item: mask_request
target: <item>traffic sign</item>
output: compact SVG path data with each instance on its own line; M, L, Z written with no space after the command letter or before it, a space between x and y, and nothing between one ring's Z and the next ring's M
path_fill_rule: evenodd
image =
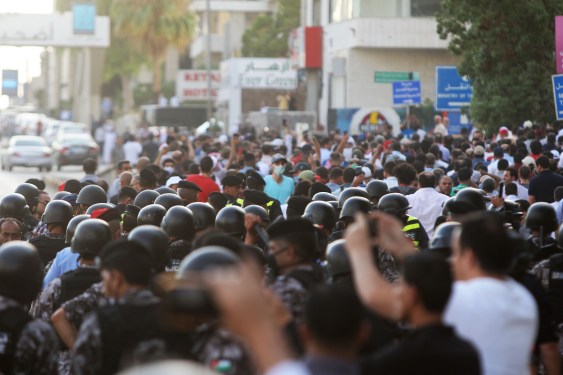
M394 72L376 71L374 78L375 83L391 83L400 81L404 81L419 80L419 72Z
M403 105L420 104L422 101L421 89L421 85L420 81L405 81L401 82L393 82L393 104L396 106Z
M555 107L557 120L563 120L563 74L558 75L552 75L553 88Z
M436 66L436 110L441 111L456 111L462 108L470 105L472 97L472 86L470 81L466 78L460 76L455 66Z

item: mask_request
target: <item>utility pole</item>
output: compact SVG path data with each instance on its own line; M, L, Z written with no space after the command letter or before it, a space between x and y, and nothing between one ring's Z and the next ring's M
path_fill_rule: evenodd
M212 108L213 104L212 102L213 98L211 93L212 91L211 62L212 64L211 57L211 13L210 0L206 0L206 33L207 57L206 61L207 79L207 94L208 98L207 103L207 118L209 122L212 115Z

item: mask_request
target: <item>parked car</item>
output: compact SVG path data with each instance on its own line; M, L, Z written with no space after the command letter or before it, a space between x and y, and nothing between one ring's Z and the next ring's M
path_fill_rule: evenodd
M90 134L90 132L89 127L85 124L81 123L69 122L64 121L66 122L62 122L58 129L57 136L57 137L62 136L68 134Z
M14 136L10 139L7 150L2 155L2 170L12 170L14 166L38 167L40 172L44 169L50 171L53 163L51 150L47 145L43 137L22 135L24 136Z
M96 159L98 157L99 147L90 134L86 133L68 133L60 134L59 135L52 145L54 162L57 166L57 170L61 170L62 166L73 165L82 165L83 161L88 158Z

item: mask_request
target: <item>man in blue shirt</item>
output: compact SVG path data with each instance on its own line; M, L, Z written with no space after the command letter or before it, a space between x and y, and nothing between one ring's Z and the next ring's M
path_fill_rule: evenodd
M554 202L554 191L559 186L563 186L563 177L554 173L550 170L550 160L545 156L540 156L536 161L536 170L538 171L538 175L530 181L528 193L528 200L530 204L537 202L545 202L550 203Z
M264 193L273 198L278 200L283 205L293 193L294 189L294 181L289 177L283 175L288 160L281 154L275 154L272 158L272 162L273 170L272 175L265 177L266 185L264 189Z

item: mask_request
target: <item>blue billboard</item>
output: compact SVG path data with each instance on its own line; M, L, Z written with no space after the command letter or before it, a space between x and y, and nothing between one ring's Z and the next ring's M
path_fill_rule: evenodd
M441 111L458 111L462 108L470 105L472 97L472 86L470 81L466 78L459 75L457 67L453 66L436 66L436 110Z
M400 81L396 82L393 82L393 103L395 106L404 105L420 104L422 101L421 89L421 85L420 81Z

